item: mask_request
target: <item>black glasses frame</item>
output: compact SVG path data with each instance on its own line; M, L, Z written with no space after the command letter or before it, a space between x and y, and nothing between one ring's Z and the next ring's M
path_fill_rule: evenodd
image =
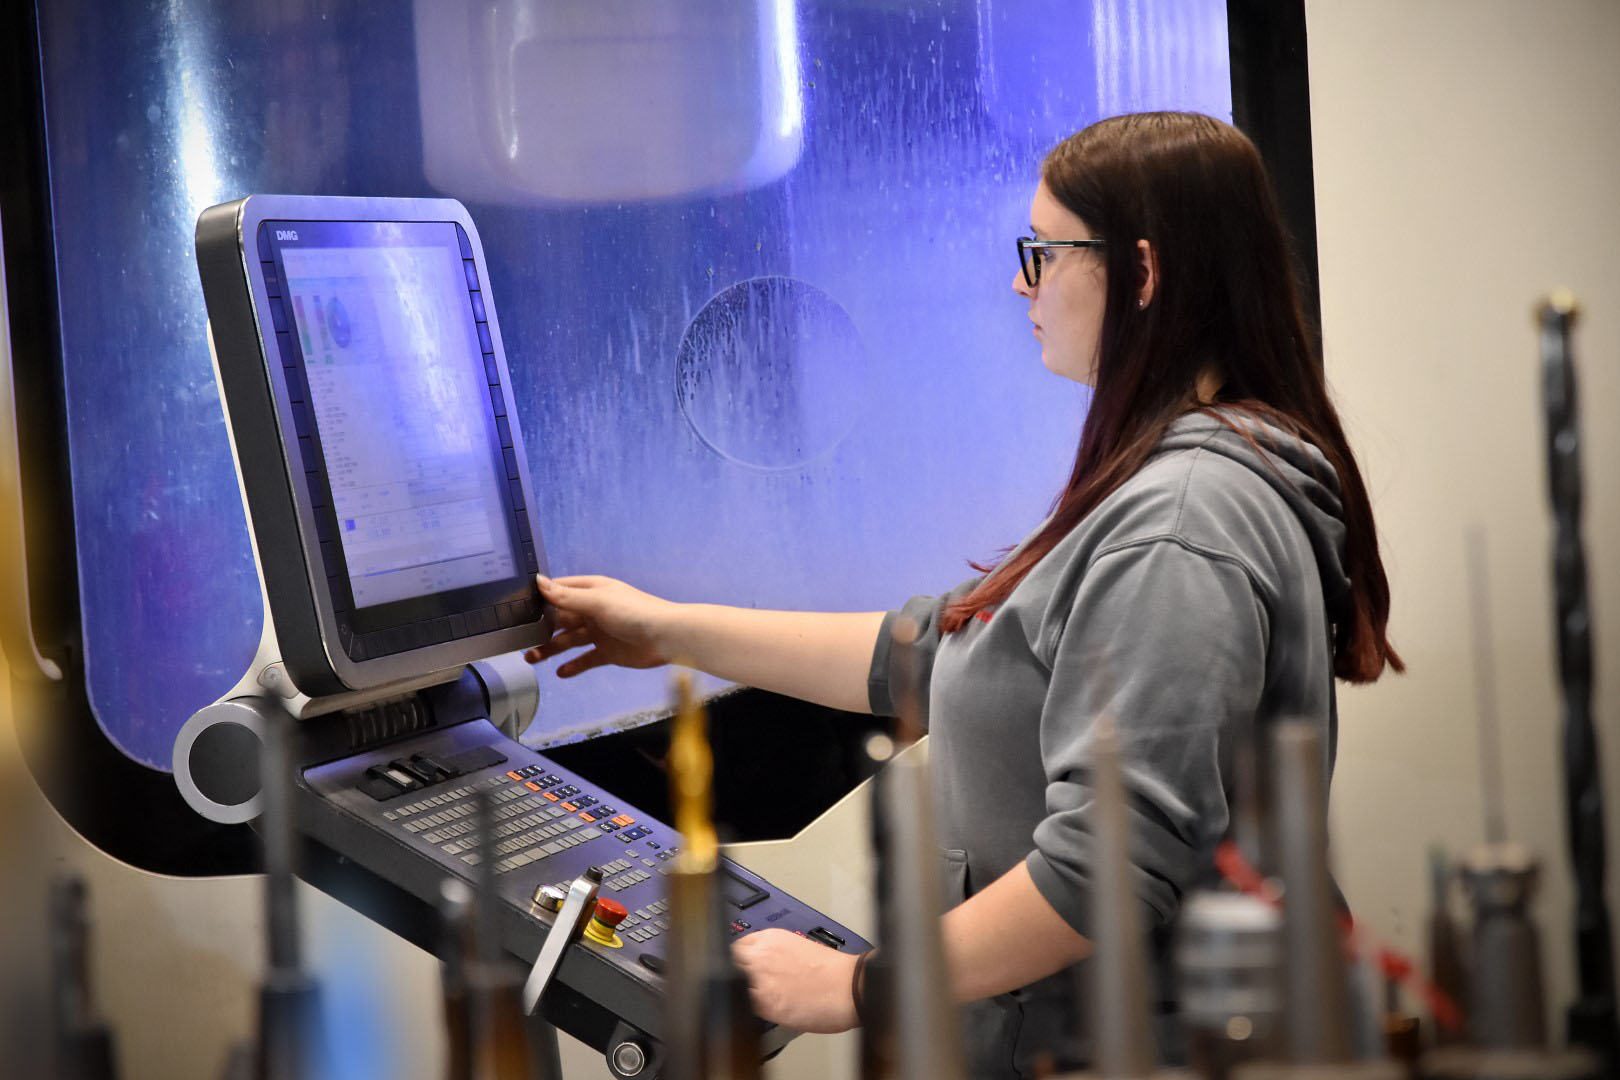
M1041 260L1037 252L1054 248L1099 248L1105 246L1105 241L1101 239L1059 241L1059 240L1046 241L1027 236L1017 237L1016 244L1022 273L1027 285L1031 288L1037 287L1039 282Z

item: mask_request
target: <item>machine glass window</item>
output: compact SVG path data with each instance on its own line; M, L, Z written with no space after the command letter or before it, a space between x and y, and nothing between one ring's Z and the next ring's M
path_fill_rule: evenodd
M166 770L179 725L236 683L260 640L261 601L209 354L191 235L201 209L257 192L456 197L467 206L482 235L537 505L530 508L556 573L608 572L666 596L763 607L873 610L949 588L1040 520L1064 477L1088 399L1043 371L1011 280L1007 240L1023 231L1041 156L1062 136L1103 115L1142 108L1189 108L1231 118L1226 8L1222 0L685 0L681 5L367 0L315 6L112 0L38 5L79 585L90 701L109 737L131 757ZM490 481L473 454L445 474L443 520L425 525L426 487L411 496L407 518L455 537L459 558L439 572L410 567L410 543L353 473L344 545L365 595L386 598L507 571ZM574 681L546 678L537 741L579 739L665 705L663 672L600 671ZM306 296L300 331L340 352L357 350L386 321L430 316L396 309L387 289L342 285L329 253L288 269ZM413 424L485 424L451 379L435 406L384 392L387 414L349 415L340 442L394 438L380 484L435 465L411 456ZM429 255L357 256L355 279L391 272L438 274ZM433 314L446 344L467 332L461 314Z

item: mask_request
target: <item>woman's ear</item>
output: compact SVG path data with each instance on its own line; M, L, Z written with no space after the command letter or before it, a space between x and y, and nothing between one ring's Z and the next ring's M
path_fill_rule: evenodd
M1157 269L1157 253L1152 244L1145 239L1139 239L1136 243L1138 254L1137 308L1146 308L1152 301L1155 294L1158 276Z

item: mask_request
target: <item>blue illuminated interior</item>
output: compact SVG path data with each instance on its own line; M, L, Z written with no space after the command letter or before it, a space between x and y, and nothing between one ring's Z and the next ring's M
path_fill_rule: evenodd
M664 596L765 607L872 610L950 587L1040 521L1069 467L1087 401L1082 390L1045 372L1010 280L1041 155L1062 136L1105 114L1182 107L1231 119L1225 5L1219 0L752 0L690 0L675 21L585 40L554 14L577 4L378 2L301 6L69 1L40 7L78 566L90 701L106 733L131 757L164 769L179 725L236 683L260 634L260 599L209 356L191 236L201 208L254 192L460 197L482 235L553 572L614 574ZM666 674L606 671L568 682L545 678L533 741L562 742L629 725L666 702Z

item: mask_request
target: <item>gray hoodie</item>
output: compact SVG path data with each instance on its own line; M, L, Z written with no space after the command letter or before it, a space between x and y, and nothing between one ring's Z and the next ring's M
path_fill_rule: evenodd
M895 711L890 627L902 612L920 624L917 671L926 679L931 762L951 901L960 903L1023 860L1041 894L1079 933L1090 935L1090 759L1096 720L1110 715L1118 728L1131 815L1137 888L1164 987L1170 926L1187 891L1213 881L1212 852L1229 828L1239 742L1277 718L1307 719L1321 726L1331 768L1336 729L1330 619L1347 597L1342 516L1336 475L1318 450L1239 412L1225 416L1253 434L1265 454L1211 416L1195 413L1178 419L1148 462L1044 556L1000 607L942 640L938 624L943 605L974 586L975 578L942 597L915 597L883 621L869 678L870 704L880 716ZM1072 977L1062 974L967 1010L972 1075L1018 1075L1043 1050L1069 1057L1085 1053L1058 1037L1076 1028Z

